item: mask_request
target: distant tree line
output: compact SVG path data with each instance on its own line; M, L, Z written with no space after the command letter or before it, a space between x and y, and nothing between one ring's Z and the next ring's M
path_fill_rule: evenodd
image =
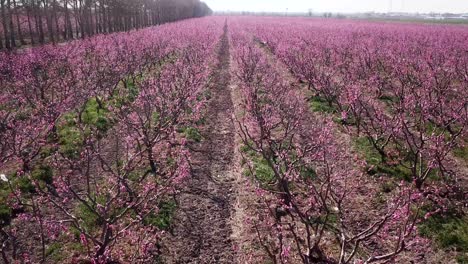
M194 17L199 17L211 14L211 9L204 3L199 0L0 0L0 49L10 49L29 44L33 45L87 37L97 34L131 30Z

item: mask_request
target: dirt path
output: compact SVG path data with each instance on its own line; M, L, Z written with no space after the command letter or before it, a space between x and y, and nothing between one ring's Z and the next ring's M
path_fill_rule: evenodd
M178 211L173 222L174 227L167 259L164 259L164 263L233 263L235 257L233 251L231 236L232 232L231 223L231 213L233 206L234 197L232 169L234 150L234 136L233 105L229 89L230 75L230 64L229 45L226 28L221 40L218 57L219 61L214 74L214 84L212 88L212 98L208 105L207 122L201 132L203 138L202 142L192 146L193 175L184 191L180 194Z

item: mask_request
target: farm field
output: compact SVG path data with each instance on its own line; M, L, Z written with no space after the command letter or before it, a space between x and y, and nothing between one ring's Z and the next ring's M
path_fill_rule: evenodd
M467 214L468 158L468 27L461 25L438 25L307 18L214 16L193 19L127 32L98 35L85 39L0 54L0 263L390 263L468 263L468 218Z

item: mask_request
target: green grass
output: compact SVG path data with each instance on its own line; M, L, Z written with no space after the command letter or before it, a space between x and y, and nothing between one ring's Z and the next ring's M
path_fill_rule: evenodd
M431 122L427 122L425 130L426 129L425 133L429 135L433 134L438 135L444 135L444 136L446 140L450 140L452 137L452 136L447 129L443 128L438 125Z
M11 198L11 190L9 185L11 183L12 188L16 190L20 190L25 198L31 194L37 192L33 184L29 178L25 176L19 177L16 172L6 176L9 180L9 184L0 180L0 227L9 225L12 219L13 210L8 204L8 202Z
M339 216L335 213L330 212L327 218L326 215L320 215L320 216L315 218L311 218L311 222L313 223L326 224L331 225L335 225L339 220Z
M316 112L327 113L336 113L337 111L338 110L334 107L329 105L329 103L323 98L318 96L314 96L310 98L310 106L312 110L312 111Z
M381 187L381 192L384 193L389 193L397 187L397 186L398 185L393 182L385 182L383 183L382 183L380 187Z
M431 134L435 134L439 135L444 134L444 136L447 141L451 140L452 136L447 129L441 127L431 122L428 122L426 126L426 134L430 135ZM466 163L468 163L468 145L466 141L462 138L460 144L459 144L453 148L453 155L461 159ZM456 126L451 128L455 130L457 132L460 128Z
M98 215L97 215L89 208L85 205L81 203L77 206L76 211L76 213L82 223L81 224L86 230L87 232L92 233L98 230L99 225L101 224ZM76 230L75 236L78 237L80 235L78 230ZM97 210L94 206L93 210ZM93 203L89 202L90 206Z
M364 155L364 157L367 163L372 165L376 165L381 164L382 160L379 153L378 152L372 145L366 137L355 138L354 143L355 147L357 151Z
M199 101L206 100L208 101L209 100L212 98L212 94L210 90L206 89L208 90L205 90L200 94L197 96L197 100Z
M78 203L74 209L74 212L80 223L81 228L85 229L87 233L94 234L99 232L100 228L104 221L94 211L99 212L98 207L107 203L107 199L105 195L101 195L91 194L91 198L87 198L87 203L86 204L82 202ZM72 231L78 241L80 235L80 231L76 228L72 228ZM111 218L113 213L117 213L119 212L112 211L112 207L107 215ZM89 205L89 207L85 205Z
M51 167L47 165L41 164L43 165L40 165L33 170L31 174L33 179L36 180L38 180L44 182L48 184L52 184L53 182L53 171Z
M84 140L84 136L77 126L74 114L70 113L63 116L61 122L58 126L57 133L58 134L59 148L60 153L61 153L68 157L77 157L82 146Z
M113 123L110 117L110 113L106 108L105 103L99 104L96 98L92 98L85 103L81 118L78 119L77 113L68 113L63 116L60 121L57 130L59 146L59 151L66 156L71 158L75 157L79 154L84 142L85 138L91 135L94 130L97 136L101 137L112 127ZM82 123L78 123L80 119Z
M10 195L11 192L7 183L0 181L0 226L2 225L2 221L4 220L8 220L11 212L9 206L7 206L7 200Z
M456 259L457 263L461 264L465 264L468 263L468 253L464 253L466 254L460 254L456 256Z
M419 231L422 236L430 238L438 244L438 246L444 249L452 249L464 253L468 253L468 216L459 216L454 214L444 215L439 215L433 216L421 223L419 227Z
M382 163L382 159L380 155L376 149L372 145L368 139L364 137L361 137L354 140L355 149L364 156L365 160L370 165L374 168L369 168L368 173L372 175L381 174L385 174L394 177L398 179L403 179L407 181L411 181L412 177L411 171L407 168L400 164L396 165L390 165Z
M275 183L277 179L275 174L268 161L259 154L244 144L240 149L241 152L245 153L247 159L249 159L252 163L252 171L246 168L243 173L248 177L252 177L259 182L262 187L266 189L272 189L271 185ZM305 166L300 166L300 174L304 181L310 181L316 179L317 175L315 169ZM289 187L293 189L294 184L291 182ZM244 164L248 161L243 159L242 163Z
M65 260L65 257L63 253L62 255L62 243L56 242L49 244L46 249L46 257L51 260L55 262L59 262Z
M127 89L127 99L131 102L133 102L135 100L139 93L139 90L135 83L134 83L132 79L130 79L126 81L126 85L125 85Z
M15 176L16 178L15 182L14 180L14 185L23 193L25 194L29 193L31 194L36 192L36 190L33 184L29 178L25 176L19 177Z
M82 114L81 119L83 123L90 126L96 128L100 132L104 133L108 131L112 124L109 116L110 112L107 109L104 103L99 104L96 98L92 98L86 103L84 112Z
M464 146L459 146L454 149L453 152L455 156L461 159L466 163L468 164L468 144Z
M11 216L12 212L10 207L6 204L6 202L4 198L0 197L0 227L2 227L8 225L10 225L9 224L11 220Z
M44 146L42 149L41 147L40 156L43 159L45 159L51 156L55 153L57 149L55 147L51 146ZM51 137L53 137L52 135Z
M384 103L386 105L385 110L389 113L394 114L395 109L392 107L396 102L397 104L398 99L396 97L389 95L383 95L378 98L378 99Z
M25 198L31 194L36 193L36 188L31 180L32 179L38 181L42 184L52 184L53 180L53 172L50 166L44 165L40 165L31 170L31 179L29 177L25 176L18 177L17 172L8 175L9 182L13 189L17 189L21 191ZM9 185L1 180L0 185L0 227L5 226L9 224L12 218L12 208L8 205L8 201L11 195L11 190Z
M253 160L254 168L254 175L257 180L263 185L268 185L274 183L276 178L274 172L268 163L268 161L262 158L256 158Z
M177 203L173 200L169 200L167 201L161 202L159 205L159 212L156 214L151 214L147 216L144 220L144 221L146 225L150 225L158 228L161 230L168 230L171 228L175 212L177 208Z
M316 172L313 168L305 167L307 166L302 166L301 169L301 174L300 174L303 178L305 180L313 180L317 178L317 174Z
M395 102L397 102L397 98L393 96L389 95L383 95L378 98L378 99L382 101L390 103Z
M178 132L182 134L186 139L196 142L201 142L201 141L203 138L198 129L194 127L184 127L178 130Z
M207 124L207 120L206 116L202 116L200 119L195 122L195 124L200 126L205 125Z
M273 170L268 163L268 161L266 160L257 153L249 148L250 147L243 145L240 150L247 155L247 156L252 162L253 168L253 172L247 169L243 172L247 176L252 177L260 183L263 188L268 188L269 185L273 184L276 180L276 178Z
M135 101L138 96L140 91L138 87L131 78L124 81L123 88L121 89L116 90L114 94L112 96L109 101L109 104L119 108L125 105L127 105Z

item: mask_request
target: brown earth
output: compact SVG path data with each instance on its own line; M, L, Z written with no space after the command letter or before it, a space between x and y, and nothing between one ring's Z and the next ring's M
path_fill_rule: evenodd
M229 43L227 35L227 27L221 39L218 52L218 61L213 74L213 84L211 88L211 99L208 105L206 117L206 123L200 131L203 139L200 143L191 144L193 173L186 186L178 196L178 208L174 218L172 234L164 244L164 253L163 259L164 263L233 263L235 259L235 254L233 250L231 216L235 199L233 169L234 145L235 131L233 117L233 104L229 90L230 74L230 66Z

